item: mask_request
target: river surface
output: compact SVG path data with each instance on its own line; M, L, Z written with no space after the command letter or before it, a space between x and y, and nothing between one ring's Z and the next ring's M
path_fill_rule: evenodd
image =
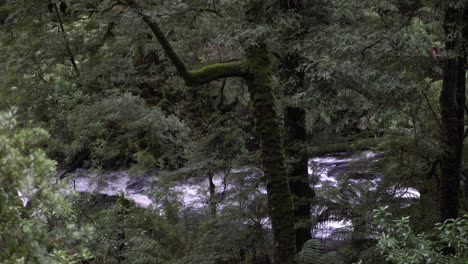
M178 180L162 189L157 175L148 175L132 176L126 171L113 171L95 172L79 169L68 178L71 187L78 192L89 192L110 195L119 195L123 193L126 198L133 201L141 207L157 206L158 195L163 192L170 193L182 202L184 208L206 208L209 203L209 182L207 177L188 177L184 180ZM349 153L336 153L320 157L314 157L309 160L309 169L310 183L316 191L317 195L332 202L339 202L333 197L326 197L330 190L337 189L345 180L347 185L365 186L367 192L358 192L352 203L358 206L361 199L378 188L382 178L372 172L372 166L382 155L368 151L357 154ZM213 175L213 181L217 195L220 199L218 204L219 208L229 203L235 203L237 195L242 192L249 192L251 199L266 194L265 186L259 180L261 173L258 169L246 167L245 168L233 169L227 173L218 173ZM318 238L326 238L340 232L349 232L353 229L350 219L328 220L317 220L317 226L313 232L314 236ZM390 192L401 198L418 198L419 194L416 189L395 187ZM325 208L317 206L312 211L316 218L320 219L320 215L324 213Z
M386 206L386 204L371 200L380 192L384 191L394 198L405 203L419 198L419 193L415 188L396 186L387 186L383 185L381 176L376 173L374 166L383 155L382 153L377 153L368 151L357 153L334 153L324 156L311 158L309 162L309 175L311 179L313 187L321 201L334 207L334 204L347 204L348 208L342 208L347 214L352 215L352 208L359 208L373 203L377 206ZM353 230L352 220L345 217L336 217L336 210L329 210L330 207L318 205L312 208L312 214L317 220L317 224L313 232L316 238L332 238L338 240L346 240L351 239L351 234ZM347 188L352 188L353 191L347 191ZM323 215L327 216L324 220ZM343 190L341 193L337 190ZM368 222L372 221L368 218Z

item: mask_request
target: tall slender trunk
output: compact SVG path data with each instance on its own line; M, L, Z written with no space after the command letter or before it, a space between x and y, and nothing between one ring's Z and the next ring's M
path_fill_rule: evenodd
M216 191L216 187L213 180L214 179L214 175L212 171L210 169L207 173L208 178L209 182L209 199L210 213L213 220L216 220L217 212L217 202Z
M274 239L275 263L280 264L294 263L296 250L295 243L294 218L293 205L288 180L288 176L281 135L281 129L279 123L279 118L275 106L276 100L273 92L271 80L271 68L266 49L262 47L250 49L247 53L247 58L249 71L249 75L246 79L253 104L253 113L255 120L257 132L260 136L262 157L262 163L266 181L268 198L268 205L272 226Z
M296 247L299 252L306 241L312 238L311 231L312 224L311 221L311 200L316 196L309 183L308 166L308 153L305 146L306 134L306 112L303 108L294 106L287 106L284 113L286 132L286 154L288 162L289 182L294 205L296 241ZM300 61L298 54L287 54L282 65L283 74L283 78L286 82L290 79L294 79L295 87L284 94L289 97L304 87L305 81L304 73L297 71ZM302 1L280 0L279 3L281 11L292 11L301 12L304 8Z
M289 172L289 182L292 196L293 196L295 219L296 241L297 250L300 251L306 241L312 238L311 233L311 200L316 196L309 183L308 172L308 156L305 147L306 132L305 121L306 113L304 109L297 107L286 107L285 114L286 136L286 154L288 158Z
M441 172L441 176L439 189L440 207L440 217L441 221L451 218L458 218L459 200L460 175L463 145L464 123L465 95L466 69L465 71L466 55L466 44L464 40L455 33L466 32L467 22L465 21L468 7L463 8L457 7L456 3L451 3L447 10L444 25L445 34L447 39L445 45L446 55L443 71L443 83L440 97L441 119L441 141L443 149L443 153L440 164Z

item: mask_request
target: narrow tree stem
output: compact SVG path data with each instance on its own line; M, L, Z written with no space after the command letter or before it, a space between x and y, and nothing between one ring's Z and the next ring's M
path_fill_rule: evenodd
M49 3L53 5L55 13L59 22L59 26L64 40L65 42L65 47L69 57L69 59L77 76L81 75L80 74L80 72L76 63L76 61L73 53L70 47L70 46L65 29L64 28L63 23L61 18L60 13L56 4L51 2L51 0L49 0Z

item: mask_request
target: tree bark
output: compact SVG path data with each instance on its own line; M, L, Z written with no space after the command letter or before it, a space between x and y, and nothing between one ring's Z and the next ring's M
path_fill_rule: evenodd
M288 162L289 183L293 199L295 219L296 247L299 252L306 241L312 238L311 231L312 224L311 221L311 200L315 197L315 193L309 184L308 165L308 155L305 144L306 138L306 112L303 108L295 106L287 106L285 110L284 115L286 130L286 154ZM300 57L296 54L287 54L283 60L282 68L283 72L282 76L285 81L289 79L294 79L296 85L290 91L286 92L286 96L290 96L304 87L305 74L296 70L300 63ZM301 0L280 0L279 3L281 11L294 11L299 12L304 8Z
M217 214L217 202L216 191L216 187L213 180L214 176L213 172L210 169L207 173L208 178L209 182L209 199L210 213L213 220L216 220Z
M451 3L447 9L444 24L445 35L447 40L445 44L446 56L443 71L443 81L442 90L440 96L441 120L441 141L443 149L443 154L440 163L441 175L439 191L440 205L440 219L442 222L448 219L458 217L459 201L460 175L463 146L464 124L465 90L465 65L466 59L465 40L456 33L462 32L466 34L467 23L466 18L468 7L463 8L457 7L456 3Z
M270 63L266 49L262 47L257 48L251 48L247 53L247 60L249 63L249 75L246 79L253 105L253 113L257 131L260 136L263 168L266 180L269 212L272 226L274 241L275 263L280 264L294 263L296 250L295 243L294 218L293 205L288 180L288 175L281 137L281 129L279 123L279 118L275 108L276 102L271 83L271 70Z
M312 238L311 231L311 200L316 196L310 185L308 174L308 157L305 145L306 135L305 119L306 113L304 109L297 107L286 107L285 113L286 133L286 153L288 158L289 176L289 182L294 204L296 239L296 247L299 252L306 241Z

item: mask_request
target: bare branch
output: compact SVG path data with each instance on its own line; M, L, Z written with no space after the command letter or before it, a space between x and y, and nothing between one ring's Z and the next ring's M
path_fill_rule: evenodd
M80 72L76 63L76 61L73 53L71 50L69 43L63 24L58 8L56 4L51 2L51 0L49 0L49 3L54 6L53 7L56 14L57 18L59 22L60 29L65 42L65 47L69 57L71 63L75 72L79 77L80 73Z

